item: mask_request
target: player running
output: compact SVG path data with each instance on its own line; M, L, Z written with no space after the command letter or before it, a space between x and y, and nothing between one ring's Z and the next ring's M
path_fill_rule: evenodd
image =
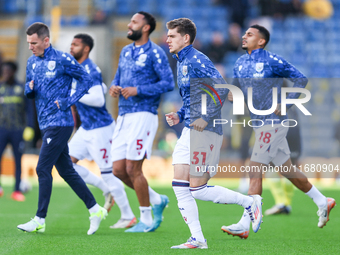
M185 243L170 247L174 249L208 249L207 242L203 235L198 215L198 207L194 198L221 204L237 204L243 206L253 220L253 228L256 233L260 226L262 217L261 208L261 199L260 195L246 196L223 187L207 185L208 180L215 175L216 171L204 171L210 166L217 167L223 138L221 125L214 126L213 119L221 119L221 107L228 93L228 89L214 89L214 84L226 83L207 56L192 47L196 34L196 26L192 21L186 18L181 18L167 22L169 49L177 61L178 84L183 101L183 107L176 113L172 112L166 115L166 120L170 126L176 125L180 122L185 121L185 126L173 152L174 177L172 185L178 202L178 206L183 218L190 229L191 236ZM219 102L216 106L211 98L207 101L206 114L201 113L201 93L204 86L213 92L217 91L219 96Z
M125 46L121 52L117 71L114 79L111 84L110 91L110 95L114 97L119 97L119 115L114 133L112 139L112 147L111 154L113 162L113 167L114 175L121 179L124 183L135 190L140 204L140 222L132 228L125 231L128 232L148 232L153 231L160 226L162 219L162 214L165 207L169 201L167 196L158 194L149 187L142 171L142 165L145 158L150 158L154 138L157 130L158 124L157 108L158 108L161 96L164 93L173 90L174 86L173 76L165 53L161 47L150 41L149 37L156 27L156 23L155 19L151 14L144 12L138 12L131 18L131 22L128 25L128 38L135 42ZM152 220L150 201L153 207L154 220Z
M39 196L38 209L36 215L32 220L25 224L18 225L17 229L27 232L44 232L46 227L45 220L52 190L52 167L55 165L60 175L83 201L90 212L90 228L86 234L90 235L94 234L99 227L101 220L107 216L107 210L101 207L97 204L95 199L83 180L74 169L69 155L68 144L69 139L73 130L74 123L70 107L82 97L93 84L91 76L85 70L71 55L54 49L50 43L49 33L49 29L45 24L37 22L28 27L26 31L29 48L33 54L27 61L26 76L25 95L29 98L35 98L36 107L39 125L42 133L42 146L40 151L38 164L36 170L38 176L39 186ZM79 81L83 85L70 98L71 87L73 78Z
M272 114L264 115L257 115L251 112L251 119L256 119L265 124L260 127L254 128L255 134L255 143L250 162L250 168L261 170L257 172L250 172L250 185L248 195L262 194L262 168L271 162L277 166L283 166L286 171L281 171L281 174L287 178L299 189L308 195L312 199L319 209L317 213L319 217L318 227L323 228L329 219L329 214L331 210L335 205L335 200L332 198L326 198L316 187L311 184L303 173L291 163L290 152L286 137L288 131L288 127L284 127L281 122L288 118L284 115L281 115L281 87L283 83L283 77L291 80L296 88L304 88L308 81L306 77L292 65L281 57L265 50L264 49L270 38L270 34L268 30L262 26L258 25L253 25L248 29L243 37L242 48L247 52L237 60L234 69L234 80L233 84L240 88L245 96L245 100L247 103L248 91L249 86L253 89L253 107L257 110L267 110L271 108L273 103L272 94L274 88L277 88L278 98L278 105L276 109ZM222 226L222 230L230 234L244 238L248 238L250 219L246 211L239 222L230 226ZM287 98L292 99L297 99L301 93L289 93ZM229 91L228 99L232 101L232 95Z
M73 39L70 50L70 54L84 67L86 71L93 78L93 85L88 91L75 105L81 121L81 125L70 141L69 146L70 155L74 168L86 183L93 185L101 189L104 193L106 199L104 208L110 211L113 204L112 195L121 212L121 219L111 228L122 228L131 227L136 224L136 219L130 207L123 183L116 177L112 174L112 164L110 152L111 146L111 138L115 127L115 123L105 106L105 95L106 86L103 82L100 68L88 57L94 45L93 38L86 34L76 34ZM92 159L96 162L100 169L102 178L95 175L84 167L75 163L85 158ZM78 84L77 80L73 79L71 95L81 88L83 84Z

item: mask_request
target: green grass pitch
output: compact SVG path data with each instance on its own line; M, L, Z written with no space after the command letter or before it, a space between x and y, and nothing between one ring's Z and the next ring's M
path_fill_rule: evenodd
M176 199L171 187L164 187L154 188L157 192L168 195L170 199L169 207L164 211L164 220L159 229L152 233L124 233L124 230L115 230L108 228L119 219L120 214L116 204L98 230L92 237L86 234L89 227L88 210L68 186L54 186L46 224L46 232L41 234L31 233L24 233L17 230L16 226L30 220L35 214L37 207L38 189L36 185L26 196L26 201L22 203L13 201L9 198L11 190L7 185L4 197L0 198L0 254L142 254L204 254L340 254L340 206L335 207L331 214L330 220L322 230L317 227L318 218L316 214L317 208L309 197L298 191L294 195L291 215L265 216L264 221L258 233L250 232L249 238L245 240L227 235L220 230L221 226L236 223L239 219L243 210L239 205L223 205L206 202L198 201L200 220L204 234L208 241L209 250L170 250L170 247L184 242L190 237L190 233L179 212ZM135 215L139 216L138 204L136 196L132 190L126 188L130 203ZM263 210L267 209L273 205L273 198L267 189L263 192L264 201ZM340 191L335 189L323 189L323 194L334 198L340 203ZM105 202L100 189L90 188L101 205Z

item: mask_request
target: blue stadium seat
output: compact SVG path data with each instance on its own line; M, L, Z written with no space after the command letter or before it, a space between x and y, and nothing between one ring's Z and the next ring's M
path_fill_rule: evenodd
M286 31L291 31L300 32L303 28L303 23L301 18L297 17L287 17L283 23L283 25Z
M270 41L272 43L283 43L285 39L285 34L283 30L276 30L271 34Z
M105 11L107 13L113 13L115 10L116 6L117 6L122 2L124 1L120 0L116 0L116 4L115 1L107 0L94 0L94 6L97 10L98 9Z
M224 57L223 61L226 65L230 65L233 66L238 58L242 55L241 54L237 52L228 52Z
M284 29L284 25L282 19L275 19L275 18L271 21L273 22L272 25L272 32L273 30L276 34L277 31L283 31Z
M69 25L73 26L77 26L82 27L80 26L85 26L89 25L89 21L87 17L85 16L72 16L71 20L70 21Z
M330 72L329 70L330 73L330 77L335 78L340 78L340 66L338 65L335 66L333 65L329 68ZM339 89L340 91L340 86L337 85L337 86Z
M145 11L150 13L154 15L156 15L158 14L157 1L158 0L145 0L143 1L139 1L137 4L138 11Z
M41 15L37 15L35 16L27 17L25 21L25 25L28 26L36 22L42 22L48 25L49 27L50 23L50 18L46 19L47 18L43 18L45 17Z
M306 55L305 55L301 53L293 53L289 55L289 59L290 63L294 65L294 66L298 66L306 64ZM288 60L288 57L287 58Z
M116 13L121 15L125 15L129 14L130 10L129 5L125 2L123 3L122 3L118 5L117 5L116 9Z
M328 68L324 65L319 64L315 64L311 66L311 70L310 77L317 78L325 78L329 77Z
M311 53L313 53L315 51L325 51L326 49L325 43L323 42L307 42L306 45L306 50Z

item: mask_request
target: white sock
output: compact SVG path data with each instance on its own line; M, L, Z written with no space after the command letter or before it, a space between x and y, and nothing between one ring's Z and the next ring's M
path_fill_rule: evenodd
M89 209L89 212L90 214L98 212L100 210L100 206L96 203L94 206Z
M196 187L191 187L190 190L193 197L204 201L211 201L215 203L224 204L237 204L242 206L245 208L251 206L252 202L253 202L253 198L228 189L220 186L207 186L207 184L206 184Z
M105 195L109 193L110 192L109 189L103 179L97 176L90 171L84 167L77 164L73 163L73 167L84 181L86 183L94 186L102 190L104 194Z
M308 195L319 208L327 206L327 198L313 185L311 189L307 192L304 194Z
M244 227L249 230L251 221L248 211L245 208L242 216L239 222L237 223L239 223Z
M149 186L148 188L149 190L149 196L150 202L152 206L160 204L162 202L160 194L159 194L156 192Z
M197 205L195 200L191 194L189 188L189 182L187 181L173 179L172 186L178 202L178 206L183 218L188 225L192 237L201 242L205 242L205 238L204 238L199 220L198 210Z
M121 218L124 219L131 219L135 218L135 217L133 213L129 204L129 201L126 194L125 190L124 185L120 179L113 175L112 170L107 173L103 173L103 170L102 173L102 177L106 184L107 184L108 188L121 212Z
M152 221L151 206L147 207L141 206L139 207L140 211L140 221L144 223L145 225L150 226L152 225Z
M35 216L34 219L39 222L39 224L43 225L45 222L45 218L41 218L37 216Z

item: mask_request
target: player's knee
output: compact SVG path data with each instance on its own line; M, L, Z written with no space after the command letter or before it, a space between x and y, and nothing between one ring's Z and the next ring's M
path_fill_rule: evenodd
M37 174L39 178L50 178L48 177L52 178L52 176L50 172L45 170L47 169L46 168L37 166L36 171Z
M127 165L126 171L129 177L132 178L137 178L142 175L143 175L142 171L143 170L139 168L134 165Z
M120 168L116 167L114 167L113 170L114 177L115 176L120 179L121 179L121 180L125 178L127 174L125 169Z
M199 187L192 187L191 186L190 191L192 195L195 199L203 200L207 200L205 199L207 191L207 187L206 186L200 189L197 188Z

